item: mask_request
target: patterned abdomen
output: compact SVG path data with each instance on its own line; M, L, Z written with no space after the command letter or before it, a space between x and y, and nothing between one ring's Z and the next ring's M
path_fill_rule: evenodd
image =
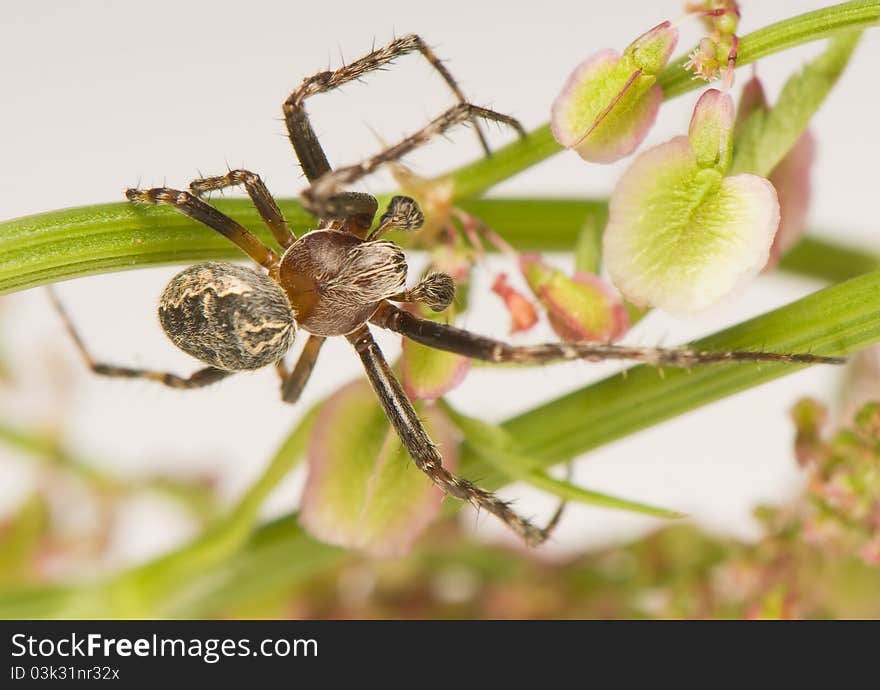
M226 370L249 370L259 368L275 362L283 356L293 342L296 326L293 313L285 293L279 285L265 275L249 268L220 262L205 262L185 269L172 278L161 295L158 313L161 324L169 339L183 351L212 366Z

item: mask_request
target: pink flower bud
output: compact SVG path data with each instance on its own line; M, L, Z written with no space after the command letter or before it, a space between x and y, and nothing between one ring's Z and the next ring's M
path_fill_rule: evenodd
M665 21L646 32L632 42L624 51L624 56L631 56L637 67L647 74L655 75L659 73L666 64L677 43L678 37L678 31L669 21Z
M561 271L545 264L538 254L525 254L520 259L521 269L531 288L547 312L549 322L559 337L565 340L609 342L619 339L629 328L629 318L625 307L611 289L596 276L581 272L576 273L573 278L569 278Z
M499 274L493 284L491 290L501 298L512 317L510 334L529 330L538 322L538 316L535 307L523 294L508 284L506 274Z
M721 60L718 55L718 44L710 38L704 37L693 51L688 56L688 60L685 64L685 68L693 73L695 78L699 78L708 81L712 80L718 77L722 68L726 62Z
M702 168L718 168L722 173L728 169L732 155L734 115L734 105L732 97L728 93L709 88L696 103L690 124L688 133L692 151L698 166Z

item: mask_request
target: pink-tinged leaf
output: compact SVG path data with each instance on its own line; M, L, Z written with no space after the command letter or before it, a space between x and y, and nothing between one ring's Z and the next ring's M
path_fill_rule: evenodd
M381 409L369 384L361 380L343 387L326 402L316 421L308 456L308 474L300 508L300 521L311 534L322 541L359 550L373 557L397 557L405 554L423 531L437 516L444 495L413 463ZM457 465L457 436L454 428L437 408L423 407L421 413L429 432L443 453L445 466L453 470Z
M571 148L578 150L586 150L586 139L591 136L620 102L633 86L638 78L642 75L642 70L634 70L622 85L618 92L602 111L598 113L591 126L571 144ZM594 137L590 143L595 147L597 137Z
M815 157L815 139L809 130L805 130L791 148L770 172L769 177L777 191L780 207L781 220L779 229L775 238L765 270L771 270L777 266L781 256L797 242L803 234L811 196L811 175ZM758 160L756 155L748 155L748 151L760 151L764 149L764 132L772 115L761 82L754 76L744 87L740 98L735 127L735 139L738 161L733 162L736 170L749 170L749 159Z
M619 94L622 84L618 85L603 98L599 98L598 89L595 94L590 94L590 87L600 84L602 80L610 77L614 68L620 59L620 53L612 49L605 49L594 54L577 66L567 79L562 90L552 104L551 113L551 130L558 143L567 148L571 147L593 128L597 118Z
M455 388L462 382L470 370L471 362L467 357L425 346L404 338L402 345L402 355L401 360L402 382L407 395L414 400L439 398Z
M779 207L775 189L766 179L748 173L725 178L717 169L698 167L687 137L678 137L640 155L619 181L611 197L609 222L603 240L606 266L614 283L626 298L638 305L659 307L672 313L689 313L702 310L716 303L759 272L766 262L779 222Z
M656 83L656 76L666 63L677 42L678 32L669 22L663 22L637 38L620 54L613 50L600 51L582 63L572 72L552 106L551 128L555 138L562 146L576 150L581 157L588 161L604 163L612 162L630 154L636 149L654 123L663 95Z
M631 154L639 145L655 122L663 95L653 76L647 76L637 68L630 69L624 74L621 69L622 60L616 51L606 50L595 55L577 67L554 102L551 111L551 129L557 141L566 148L574 148L583 159L593 162L609 163Z
M739 135L739 131L745 124L752 115L759 111L766 113L768 109L768 104L765 92L761 82L755 75L743 86L739 99L734 129L737 136Z
M540 256L535 254L524 254L520 261L521 269L531 288L547 312L549 322L558 336L564 340L608 342L619 339L629 328L629 318L627 310L612 289L596 276L579 271L571 279L561 271L544 263Z
M811 196L811 174L815 156L815 139L808 129L781 162L774 169L769 177L778 194L781 218L779 228L771 248L768 267L773 268L785 253L798 242L804 232Z
M503 300L506 307L511 316L511 322L510 333L513 334L531 329L538 322L538 315L535 306L519 291L508 284L506 274L499 274L496 278L491 289L496 294Z

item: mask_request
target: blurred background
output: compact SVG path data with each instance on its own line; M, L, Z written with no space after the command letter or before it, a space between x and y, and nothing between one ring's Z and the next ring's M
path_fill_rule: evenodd
M280 103L304 77L355 58L404 33L419 32L444 60L471 101L517 116L529 130L548 121L550 104L573 66L601 47L619 48L661 20L682 15L681 3L638 0L586 3L550 0L541 3L405 2L176 2L153 0L149 5L107 2L7 3L0 22L0 157L0 219L74 206L119 201L126 186L185 185L194 177L240 167L258 172L276 196L293 196L304 186L281 119ZM202 391L178 392L145 382L93 378L79 360L42 289L0 299L0 329L5 382L0 390L0 417L15 428L42 429L97 472L146 484L114 509L99 556L77 563L78 576L144 562L199 531L198 514L171 496L179 487L157 487L142 478L157 476L215 490L221 501L232 501L255 479L307 406L362 374L345 341L329 342L299 406L282 404L273 370L242 374ZM749 539L760 532L751 512L757 503L781 504L802 489L806 478L794 462L789 408L803 395L833 400L841 373L828 367L815 367L701 409L578 459L573 480L590 488L680 510L711 532ZM880 33L867 32L854 58L812 125L819 145L809 226L814 233L873 249L880 249L876 209L877 99L875 70L880 62ZM352 163L419 126L453 103L449 92L420 56L407 56L387 71L307 103L331 165ZM155 315L158 294L178 268L169 266L68 281L57 290L97 359L188 374L195 363L165 340ZM460 411L496 422L608 375L616 366L577 363L529 370L476 370L449 398ZM684 321L655 313L626 336L629 343L674 345L793 301L821 285L778 273L762 278L712 313ZM493 195L606 198L628 161L608 166L589 165L565 152L491 190ZM655 518L571 505L553 542L539 552L549 562L614 544L659 527ZM0 444L0 521L14 514L51 472L26 452ZM106 520L74 480L52 491L51 510L74 541ZM465 127L405 160L418 174L434 175L480 155L473 136ZM489 290L489 276L477 274L472 306L461 325L495 336L506 336L509 317ZM740 34L827 4L820 0L744 2ZM798 65L821 50L820 42L764 59L757 68L771 99ZM665 104L645 147L684 133L698 90ZM291 511L299 500L303 469L289 476L263 507L266 520ZM492 519L462 510L459 528L480 540L510 544L512 537ZM525 514L549 515L555 500L517 484L502 491ZM389 175L377 174L361 187L375 194L395 187ZM677 54L697 40L698 24L685 23ZM397 338L380 336L389 359L400 351ZM511 134L489 126L493 146L509 142ZM548 328L521 337L523 342L553 338ZM556 265L571 266L570 257L557 256ZM65 573L63 559L51 566ZM425 258L413 256L416 271Z

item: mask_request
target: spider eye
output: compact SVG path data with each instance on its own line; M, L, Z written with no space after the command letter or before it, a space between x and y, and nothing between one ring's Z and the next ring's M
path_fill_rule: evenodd
M279 285L265 275L249 268L218 262L206 262L189 267L176 275L162 293L158 313L161 325L169 339L183 351L212 366L226 370L252 370L276 362L284 355L293 342L296 326L293 313L285 293Z

